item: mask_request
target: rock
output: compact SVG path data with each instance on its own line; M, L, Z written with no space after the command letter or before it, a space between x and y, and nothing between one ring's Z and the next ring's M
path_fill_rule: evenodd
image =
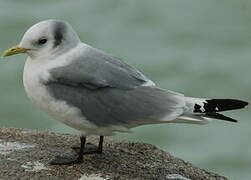
M50 160L57 155L69 155L74 153L70 148L79 144L79 137L75 135L63 134L59 134L48 132L10 128L0 128L0 179L20 179L24 180L29 179L59 179L84 180L129 179L184 180L225 180L227 178L205 170L196 167L191 164L171 155L164 151L159 149L152 145L139 142L131 142L124 140L114 140L110 138L105 138L104 145L104 154L85 155L84 163L75 165L60 165L53 166L48 164ZM98 137L88 137L88 142L98 143Z

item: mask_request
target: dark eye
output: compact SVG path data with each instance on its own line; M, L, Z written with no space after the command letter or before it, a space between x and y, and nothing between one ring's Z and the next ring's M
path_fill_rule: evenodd
M47 41L47 39L43 38L44 39L39 39L38 42L39 45L45 44Z

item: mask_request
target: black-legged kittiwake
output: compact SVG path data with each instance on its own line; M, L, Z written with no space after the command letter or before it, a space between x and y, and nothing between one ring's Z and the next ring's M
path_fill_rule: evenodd
M232 99L221 99L199 98L186 97L182 94L160 88L152 81L135 68L127 64L119 59L92 47L80 41L79 37L68 23L58 20L47 20L38 23L29 28L24 35L19 45L15 46L4 52L3 56L8 56L20 53L26 53L28 57L25 64L23 76L23 81L25 89L32 102L57 120L65 124L78 130L82 133L80 150L78 156L73 158L56 158L50 164L68 164L79 163L83 161L83 154L102 152L103 136L111 135L115 132L128 132L130 128L148 124L171 123L181 123L206 124L210 118L236 122L236 120L218 113L222 111L238 109L245 107L248 103L243 101ZM95 149L90 144L86 144L86 135L96 135L100 136L99 146Z

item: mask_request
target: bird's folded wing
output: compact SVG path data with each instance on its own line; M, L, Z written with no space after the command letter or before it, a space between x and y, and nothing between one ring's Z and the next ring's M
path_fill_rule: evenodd
M55 81L57 82L75 86L83 86L95 89L105 87L114 87L122 89L131 89L144 84L151 81L136 69L123 62L118 59L106 54L101 51L91 47L88 47L82 54L80 53L75 59L71 61L71 63L66 66L55 68L50 71L52 77L51 81Z
M184 103L180 94L170 93L154 86L141 86L149 80L137 70L122 62L98 51L95 50L80 57L67 66L56 68L51 70L51 80L45 83L49 91L56 99L61 100L79 109L85 118L98 126L122 125L131 126L142 123L154 123L163 120L170 120L174 119L181 114Z

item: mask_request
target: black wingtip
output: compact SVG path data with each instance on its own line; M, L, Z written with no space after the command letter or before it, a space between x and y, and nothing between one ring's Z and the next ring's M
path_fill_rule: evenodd
M213 112L226 111L230 110L241 109L248 105L248 102L240 100L234 99L210 99L205 101L207 102L204 106L205 110L208 112Z
M249 104L248 102L240 100L233 99L229 99L232 100L234 102L236 103L234 104L238 104L240 108L243 108Z
M249 103L245 101L242 101L243 105L244 108L246 106L249 105Z
M206 115L205 116L210 118L217 119L221 120L228 121L236 123L239 121L230 117L228 117L222 114L214 112L211 113L206 113Z

